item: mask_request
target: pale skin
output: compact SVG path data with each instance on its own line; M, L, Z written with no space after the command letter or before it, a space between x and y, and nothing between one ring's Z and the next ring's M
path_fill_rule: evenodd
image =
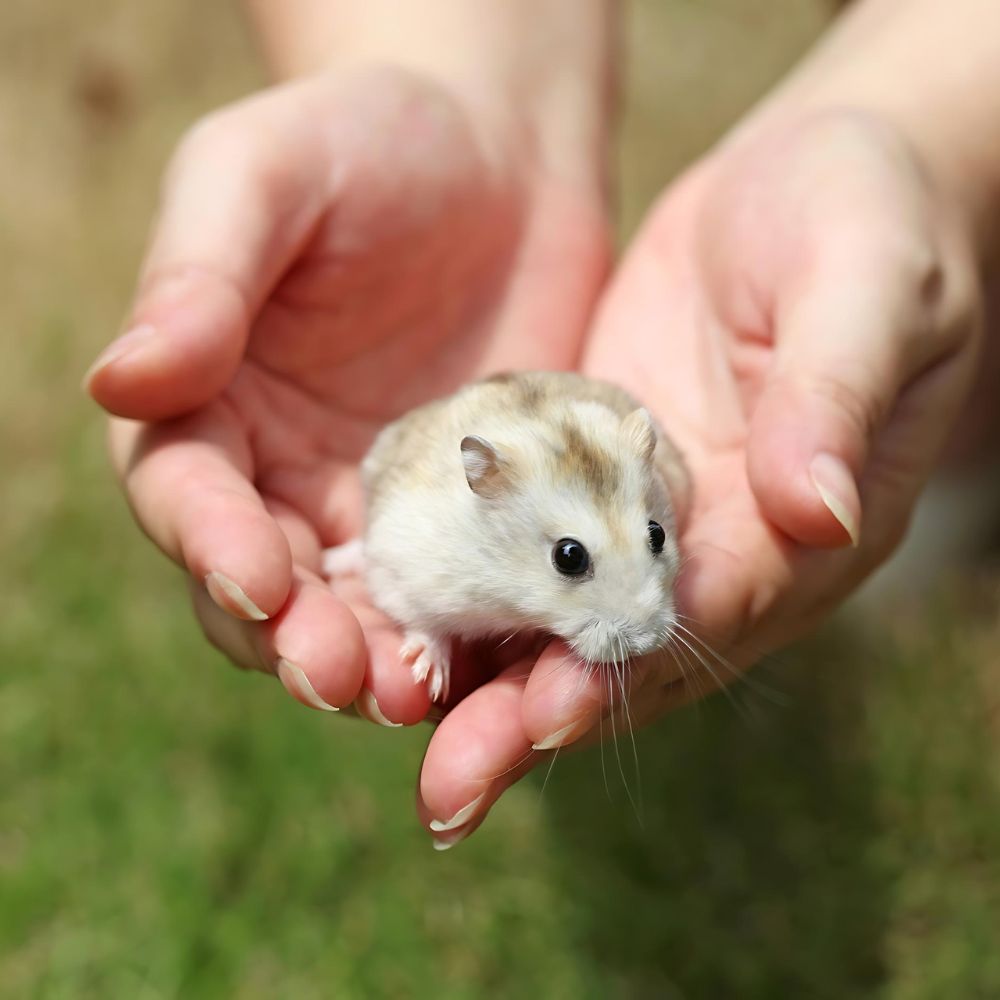
M363 518L356 465L380 424L477 376L506 368L573 367L619 383L649 407L688 457L696 494L681 543L688 560L677 593L690 627L739 669L809 628L891 552L968 390L980 343L981 279L990 264L1000 186L1000 8L989 0L869 0L850 12L794 74L711 153L665 190L612 276L604 177L613 66L612 5L598 2L435 2L358 5L260 2L253 7L275 73L296 80L216 114L190 132L173 161L128 326L141 331L100 358L88 379L91 394L114 415L111 448L137 518L152 540L190 571L197 614L209 638L239 664L277 673L292 695L313 707L351 705L376 721L413 724L428 714L428 697L398 661L399 633L351 582L332 593L318 576L320 550L356 535ZM418 785L417 812L443 848L472 833L504 790L558 747L597 737L607 689L582 679L554 644L541 652L469 661L427 749ZM637 664L630 697L633 724L644 724L715 685L708 675L681 682L677 665Z

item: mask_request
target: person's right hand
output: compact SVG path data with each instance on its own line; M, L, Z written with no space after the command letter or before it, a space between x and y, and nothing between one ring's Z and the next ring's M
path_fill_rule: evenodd
M208 116L189 133L173 158L126 335L110 346L89 375L89 390L106 410L130 419L112 423L112 452L136 518L153 541L191 574L197 614L208 637L239 665L276 672L292 695L316 708L356 704L375 721L416 722L428 711L427 695L398 663L398 634L358 593L334 595L317 575L321 549L356 536L363 520L358 464L379 427L425 400L445 394L474 377L501 369L569 367L575 362L611 256L600 187L545 174L535 134L487 106L473 106L415 75L386 70L344 78L329 74L282 86Z

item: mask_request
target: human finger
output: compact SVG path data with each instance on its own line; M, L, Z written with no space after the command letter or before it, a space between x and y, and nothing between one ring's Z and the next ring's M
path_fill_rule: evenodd
M288 540L254 488L252 458L244 429L232 411L221 402L180 420L154 424L114 421L111 430L111 450L131 507L141 527L166 554L182 565L228 613L244 619L263 620L276 614L283 606L291 585L292 560Z
M218 396L232 379L243 356L249 331L260 305L301 248L325 205L325 163L303 146L300 116L283 109L292 105L288 95L270 93L216 112L199 122L182 141L165 176L162 197L125 333L106 348L87 374L85 384L95 400L109 412L134 419L157 420L185 414Z

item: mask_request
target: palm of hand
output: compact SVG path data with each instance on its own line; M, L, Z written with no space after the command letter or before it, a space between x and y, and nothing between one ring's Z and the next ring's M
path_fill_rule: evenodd
M759 656L806 629L893 549L962 398L975 361L977 297L966 236L908 148L878 123L833 114L765 135L754 145L720 150L667 190L632 243L599 307L581 362L583 372L622 384L649 407L686 456L694 492L680 541L686 562L679 581L678 603L690 632L678 641L678 662L657 655L631 665L630 706L618 725L645 724L676 705L730 682ZM432 738L421 773L421 817L448 816L464 803L474 802L474 816L454 836L465 836L483 820L489 804L539 759L525 730L547 750L616 730L598 721L624 712L607 691L561 669L561 651L549 649L522 684L487 684L453 709ZM836 514L817 489L816 455L841 459L848 484L847 501L863 502L865 524L856 548L847 547L846 523L861 516L857 507Z
M323 544L338 543L358 531L361 515L356 466L379 427L420 403L441 396L480 374L505 368L564 367L574 363L608 252L600 222L539 196L512 168L502 170L482 153L462 111L426 87L400 91L397 80L388 94L361 89L357 108L337 108L337 137L314 141L313 168L331 179L298 257L274 287L253 324L244 364L227 395L245 426L254 453L255 481L262 494L298 510Z
M820 120L750 150L706 161L666 192L633 244L599 311L583 362L584 370L617 381L649 404L688 458L695 492L681 543L689 561L680 584L680 603L701 639L726 653L727 663L704 651L680 650L704 682L658 687L642 717L736 678L735 671L807 630L898 544L911 507L965 388L975 353L975 308L962 258L945 232L918 166L887 136L851 118ZM810 400L815 391L830 395L862 432L843 447L859 468L867 529L857 549L821 550L848 540L803 477L798 461L828 416ZM839 381L844 358L884 382L867 398L862 387ZM861 436L872 441L866 454L856 447ZM830 343L843 334L844 350Z
M725 323L719 316L696 252L710 177L694 172L666 192L634 241L600 309L582 361L585 372L618 382L647 404L684 455L693 484L682 530L683 568L681 610L695 622L701 635L730 657L756 599L773 584L761 571L771 567L760 559L764 551L774 560L786 559L789 547L762 515L747 477L747 444L753 408L771 361L773 344L767 336ZM707 571L712 585L689 592ZM725 667L712 663L726 681ZM682 647L679 657L692 658Z

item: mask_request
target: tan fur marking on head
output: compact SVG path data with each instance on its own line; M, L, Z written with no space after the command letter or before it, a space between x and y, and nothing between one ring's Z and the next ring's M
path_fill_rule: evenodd
M539 378L531 373L517 372L502 372L485 379L483 384L495 387L503 393L507 405L512 410L536 416L549 399L550 394L547 381Z
M546 391L542 384L535 380L523 379L518 386L520 393L520 404L526 412L536 414L543 405L547 397Z
M613 512L608 524L608 535L611 546L616 552L627 552L630 548L629 537L632 532L622 517Z
M560 429L562 434L564 449L559 458L560 470L567 479L581 479L587 486L595 500L602 508L612 505L620 480L620 472L612 456L601 447L588 440L578 427L566 420Z

